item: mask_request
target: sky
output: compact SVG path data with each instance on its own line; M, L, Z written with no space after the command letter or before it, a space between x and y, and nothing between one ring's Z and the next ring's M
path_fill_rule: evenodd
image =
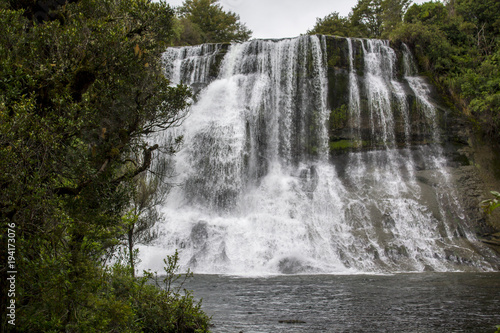
M308 30L313 28L318 17L322 18L333 12L337 12L342 16L347 16L351 10L356 4L358 0L220 0L224 10L234 12L240 16L240 21L253 31L252 38L278 38L295 37L305 33ZM166 0L172 7L181 5L184 0ZM425 0L418 0L414 3L421 3Z

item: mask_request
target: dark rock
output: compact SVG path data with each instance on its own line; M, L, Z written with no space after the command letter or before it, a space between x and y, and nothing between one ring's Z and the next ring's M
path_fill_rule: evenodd
M208 237L208 230L207 225L208 225L206 221L200 221L192 228L190 236L194 248L196 249L204 246L206 241Z
M280 273L285 274L295 274L307 271L310 271L312 268L306 265L300 260L298 258L292 257L286 257L288 258L281 259L279 262L278 266Z

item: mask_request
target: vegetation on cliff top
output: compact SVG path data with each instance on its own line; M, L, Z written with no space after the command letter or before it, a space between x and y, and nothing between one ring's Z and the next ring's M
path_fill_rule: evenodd
M174 45L196 45L204 43L243 42L250 39L252 33L240 20L239 16L232 12L228 12L224 11L218 0L185 0L182 6L177 8L177 15L174 21L174 27L175 37L173 41Z
M425 72L456 107L478 125L487 135L498 138L500 133L500 2L496 0L451 0L442 2L431 2L410 5L410 0L359 0L348 17L342 17L337 13L332 13L323 18L318 18L315 26L306 33L366 38L388 38L394 43L404 42L413 50L421 70Z

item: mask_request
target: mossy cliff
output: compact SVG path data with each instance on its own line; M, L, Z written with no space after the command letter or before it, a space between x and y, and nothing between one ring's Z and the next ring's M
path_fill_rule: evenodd
M375 149L388 145L396 147L402 147L410 145L431 143L436 139L432 129L412 90L404 79L403 49L393 48L395 58L393 72L385 76L386 82L380 82L387 86L389 91L392 79L403 88L404 97L399 96L400 101L393 90L388 99L393 119L394 135L392 142L383 141L377 133L378 129L373 127L373 114L371 109L380 108L370 100L365 82L367 75L365 65L366 40L358 39L351 39L352 51L352 68L351 68L348 39L338 37L329 36L325 38L328 72L328 102L330 110L329 128L331 153L335 155L349 148L358 149ZM351 73L354 73L357 87L359 91L359 119L352 119L350 110ZM437 121L442 125L449 112L439 113ZM439 97L434 94L433 99ZM403 110L403 105L408 110Z

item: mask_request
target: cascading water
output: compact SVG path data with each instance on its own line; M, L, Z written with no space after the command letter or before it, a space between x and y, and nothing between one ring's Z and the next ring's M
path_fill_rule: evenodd
M415 75L409 51L403 48L402 61L386 41L341 39L346 43L347 73L337 70L347 78L347 97L341 113L329 109L338 92L332 89L332 66L327 50L328 36L303 36L295 39L253 41L229 46L209 45L168 49L164 55L166 74L174 84L183 83L191 86L197 94L189 116L180 129L185 139L183 147L174 159L178 184L169 195L167 204L161 209L166 219L159 226L160 236L153 245L141 248L143 268L158 269L163 257L178 248L182 266L201 273L254 274L296 273L342 273L411 271L488 270L492 268L469 228L446 167L446 161L441 146L437 111L430 99L425 81ZM343 136L333 140L334 123L341 121ZM397 76L399 61L404 63L404 75Z

